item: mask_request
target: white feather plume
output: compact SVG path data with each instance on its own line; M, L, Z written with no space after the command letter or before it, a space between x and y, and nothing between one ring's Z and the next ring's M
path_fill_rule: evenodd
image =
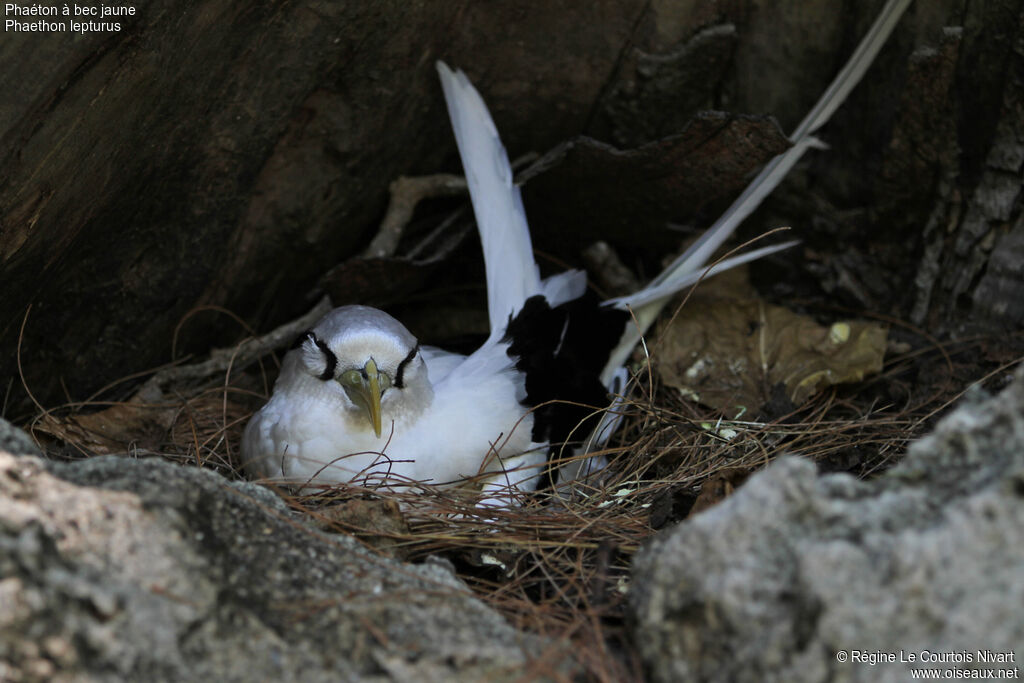
M481 238L485 264L491 338L501 337L510 316L519 310L527 298L541 292L539 271L533 256L531 239L519 189L514 183L510 162L484 101L461 70L454 71L438 60L437 68L443 88L448 110L464 169Z

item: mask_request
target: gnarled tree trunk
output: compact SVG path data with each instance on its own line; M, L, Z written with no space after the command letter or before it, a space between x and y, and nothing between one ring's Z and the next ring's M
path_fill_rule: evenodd
M261 330L309 307L306 296L325 271L366 244L383 212L388 183L399 175L457 169L433 64L439 57L464 69L483 92L513 157L530 150L542 152L578 132L628 147L676 133L701 108L773 115L789 131L825 88L883 4L817 1L608 0L547 4L507 0L484 3L337 3L315 0L247 5L218 0L152 0L121 21L121 31L79 34L7 32L0 46L0 376L15 377L17 345L26 384L44 404L83 397L114 379L169 361L178 323L199 305L227 307ZM1022 2L938 0L914 4L859 89L823 135L833 150L813 156L789 194L808 201L774 207L824 259L816 275L836 292L941 331L964 325L1019 327L1024 317L1020 283L1024 236L1019 203L1024 147L1022 127ZM178 347L199 350L228 343L242 332L210 315L185 324ZM538 245L557 244L557 212L529 206ZM709 218L703 205L677 216L699 224ZM7 412L26 401L16 381Z

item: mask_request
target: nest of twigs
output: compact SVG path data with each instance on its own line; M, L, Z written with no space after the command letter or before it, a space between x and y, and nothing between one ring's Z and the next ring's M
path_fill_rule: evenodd
M582 666L598 680L639 679L640 671L625 625L632 556L653 533L726 498L749 474L785 452L819 461L823 469L849 471L866 477L889 466L972 381L1006 375L1002 371L1020 359L981 361L991 340L977 338L944 346L925 341L887 359L883 373L858 384L828 389L797 409L774 417L730 421L660 385L648 366L636 373L628 399L618 407L625 419L604 453L609 463L600 476L572 489L540 492L526 496L518 508L479 510L465 490L421 487L410 493L382 492L338 485L307 496L277 489L287 503L327 530L354 535L373 551L416 563L429 557L446 559L479 596L521 628L569 645ZM266 399L276 371L265 361L239 369L237 348L215 373L202 379L186 365L153 377L127 401L76 403L40 412L24 423L54 458L74 459L104 452L156 455L184 465L211 468L230 478L244 478L239 465L239 439L250 414Z

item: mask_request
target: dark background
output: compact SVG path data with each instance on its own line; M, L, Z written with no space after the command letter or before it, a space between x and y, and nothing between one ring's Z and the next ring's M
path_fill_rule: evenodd
M227 315L206 311L179 322L197 305L226 308L259 332L308 310L324 272L365 248L384 214L389 183L400 175L460 171L433 64L438 58L465 70L487 100L511 156L547 150L582 133L625 150L687 131L691 116L702 109L773 117L791 132L848 57L884 2L831 0L635 0L341 3L301 0L245 4L220 0L146 0L118 33L76 35L7 32L0 44L0 367L7 418L28 411L25 383L44 406L84 398L112 380L171 361L173 339L178 355L232 344L247 332ZM898 317L942 337L1022 328L1024 236L1020 210L1024 135L1024 2L931 0L913 3L874 66L821 136L832 150L812 153L743 233L789 224L805 246L770 272L772 296L815 294L846 306ZM581 243L603 237L641 266L659 261L679 237L646 220L590 221L613 205L654 204L680 224L704 228L741 188L743 162L731 177L702 193L635 202L636 187L611 195L585 176L562 175L563 192L525 191L537 250L575 264ZM467 246L442 278L449 289L472 253ZM750 168L760 160L734 139L715 154L736 150ZM466 287L479 287L479 270L464 268Z

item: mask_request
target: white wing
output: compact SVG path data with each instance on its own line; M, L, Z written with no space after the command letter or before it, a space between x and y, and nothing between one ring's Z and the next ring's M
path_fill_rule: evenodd
M460 365L466 360L466 356L431 346L421 346L420 353L427 367L428 376L432 384L436 384L445 378L454 369Z

